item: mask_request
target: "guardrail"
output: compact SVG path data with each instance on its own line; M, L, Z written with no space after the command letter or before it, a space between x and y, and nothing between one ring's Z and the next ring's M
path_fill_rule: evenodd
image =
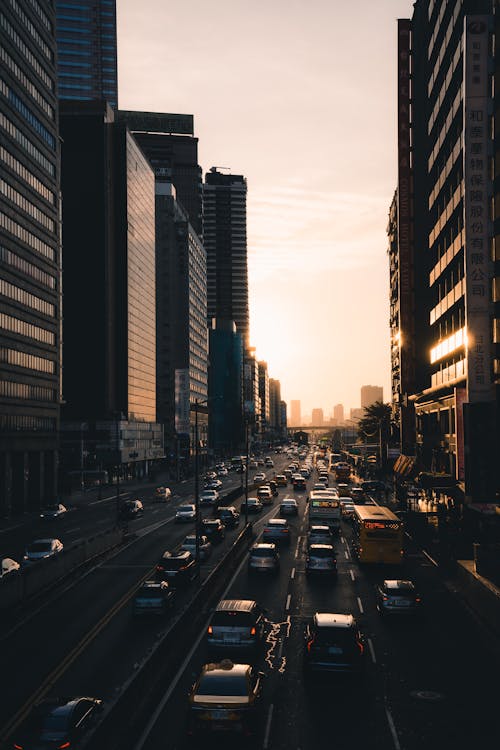
M133 746L147 717L157 705L166 688L183 661L201 627L206 621L210 612L219 600L229 578L239 565L253 538L252 527L249 523L240 534L231 548L203 582L191 601L148 655L139 670L133 674L112 703L105 708L100 722L85 741L82 747L86 750L101 750L104 746L108 750L126 750Z
M59 581L63 579L79 567L121 544L124 536L123 529L115 528L84 540L65 550L53 558L38 562L18 572L11 573L0 579L0 611L22 604L26 600L38 595Z

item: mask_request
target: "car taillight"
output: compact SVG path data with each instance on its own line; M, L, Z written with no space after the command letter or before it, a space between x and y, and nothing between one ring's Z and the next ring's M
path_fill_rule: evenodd
M14 750L23 750L23 746L22 746L18 744L14 743L13 746Z
M307 650L309 653L316 639L312 638L307 642Z
M382 594L382 599L385 601L387 601L389 597L388 596L384 594L383 596Z
M63 750L70 747L71 742L66 742L58 746L58 750Z
M283 531L282 529L283 533L289 533L289 529L283 529Z
M415 602L419 603L420 601L421 603L421 598L419 597L415 597Z
M161 565L157 565L156 568L157 571L164 571L164 567Z
M360 651L360 655L362 655L364 652L364 646L362 642L358 640L357 643L357 645Z
M256 628L254 627L252 627L250 631L250 635L254 636L255 634L256 636Z
M213 629L211 625L209 625L207 631L208 634L211 635L212 635L213 631Z

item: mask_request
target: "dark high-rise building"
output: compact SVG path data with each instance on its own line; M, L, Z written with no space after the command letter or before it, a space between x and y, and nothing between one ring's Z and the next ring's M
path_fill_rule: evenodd
M500 261L498 205L499 191L493 161L498 147L498 58L493 57L494 38L498 38L499 17L491 0L466 0L454 5L438 0L416 0L412 19L398 21L399 139L399 167L396 211L392 210L391 254L399 254L390 261L395 274L399 275L399 302L403 315L393 318L393 337L400 341L402 375L398 408L414 407L416 436L413 448L419 467L431 472L452 474L467 500L492 499L499 488L498 455L498 408L500 373L500 288L498 268ZM399 394L393 383L393 400Z
M261 411L260 412L260 420L262 429L262 433L267 433L270 423L270 404L269 381L268 364L264 361L258 361L259 373L259 394Z
M157 278L156 293L157 315L157 419L164 425L165 437L172 455L178 455L179 448L183 447L182 453L186 455L189 445L195 446L195 414L189 409L196 401L205 402L208 394L208 331L206 325L206 253L200 240L191 225L186 212L176 199L176 192L171 182L156 177L156 264ZM198 411L198 439L202 449L208 445L208 422L205 408Z
M191 225L200 238L202 237L202 172L198 162L198 139L194 137L193 115L189 115L128 111L120 111L116 113L117 121L126 123L148 159L157 179L170 181L175 187L176 199L187 212Z
M35 509L57 496L57 440L60 394L60 356L61 284L59 206L59 173L60 169L56 90L57 84L54 4L49 0L5 0L0 7L1 62L0 85L0 462L0 515L5 516Z
M233 321L213 319L209 335L209 348L210 354L209 375L210 411L209 424L209 443L211 448L218 456L231 454L243 450L244 438L243 409L243 346L241 336L237 331Z
M116 0L56 0L58 69L58 95L60 99L89 101L97 99L106 101L115 109L118 104L117 61L117 35ZM34 8L38 3L33 3Z
M247 186L245 178L240 175L222 174L214 167L206 175L203 190L203 236L207 257L208 320L215 318L235 320L238 332L241 334L245 350L249 345L249 313L246 222L246 200Z
M63 218L63 231L65 295L64 312L64 375L63 382L65 443L68 447L78 431L88 433L89 444L95 441L99 448L89 445L85 450L98 465L140 464L139 473L147 469L146 461L162 456L161 432L156 422L156 296L155 243L155 180L149 163L125 125L115 123L112 110L105 102L61 102Z

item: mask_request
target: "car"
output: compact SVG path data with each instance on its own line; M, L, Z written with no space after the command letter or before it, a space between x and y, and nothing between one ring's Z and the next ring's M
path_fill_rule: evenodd
M200 561L206 561L212 552L212 546L206 535L199 535L199 543L198 547L199 551L199 557ZM181 545L180 549L190 551L195 557L196 553L196 534L186 536L186 537Z
M86 735L94 723L103 705L102 700L93 697L83 696L42 701L34 706L25 723L14 736L13 748L25 749L34 748L45 750L60 748L74 748L84 741Z
M299 471L299 472L305 479L309 479L311 474L311 473L310 469L306 467L302 467Z
M349 496L350 498L350 486L346 483L341 482L336 484L337 490L340 496L341 495L346 497Z
M227 599L219 601L213 614L207 629L206 640L209 651L223 652L233 656L241 652L255 652L264 641L266 617L263 608L254 600Z
M175 514L175 523L185 523L195 521L196 517L196 508L195 504L183 504L178 507Z
M19 572L22 566L18 562L11 558L6 557L6 558L1 559L0 570L0 578L4 578L3 577L13 573Z
M50 505L46 506L40 513L40 519L47 520L53 520L58 518L67 513L67 509L64 505L60 503Z
M354 674L361 672L364 662L364 640L354 616L350 614L345 614L322 612L316 612L310 619L306 626L304 638L303 664L306 676L314 672L350 673Z
M264 459L260 458L257 460L258 466L265 466L265 462Z
M274 463L272 459L270 457L266 457L265 460L265 465L268 467L274 467Z
M275 543L256 543L251 547L249 552L248 569L249 572L279 572L280 563L279 554Z
M212 479L205 483L204 488L206 490L219 490L219 489L223 484L221 480L219 479Z
M63 542L56 538L35 539L31 544L27 546L22 561L23 565L30 565L45 560L54 559L63 551L64 547Z
M421 598L414 584L411 580L387 579L376 587L376 592L377 608L380 614L384 615L389 614L399 615L400 614L414 614L419 612L421 607Z
M143 514L144 510L143 504L140 500L136 499L133 499L124 501L120 509L120 518L127 520L131 520L135 519L139 517Z
M224 524L226 528L234 528L239 525L240 521L240 514L234 506L219 506L218 511L218 517L223 524Z
M174 586L180 586L188 584L194 580L198 574L199 570L199 566L192 553L186 550L182 550L175 552L165 551L160 558L156 566L155 573L157 579L166 581Z
M224 523L218 518L212 518L210 519L203 519L201 522L201 530L203 534L207 536L209 540L212 544L216 544L224 540L226 527Z
M376 480L369 480L361 482L360 486L363 491L367 494L375 493L381 491L385 490L385 485L383 482Z
M208 471L207 471L204 477L205 481L208 481L217 479L217 475L215 471L211 470L210 470Z
M153 500L158 502L169 501L171 498L171 490L168 488L163 486L159 486L154 489L153 495Z
M341 512L343 513L344 508L346 505L350 506L354 506L354 504L351 497L349 496L339 496L338 500L341 507Z
M341 505L341 512L343 517L347 519L352 519L354 515L354 509L355 505L354 502L352 502L344 501Z
M325 486L324 482L318 482L313 484L312 491L326 490Z
M262 482L264 482L266 478L266 476L264 472L258 472L253 478L253 483L256 484Z
M267 521L267 522L263 529L262 538L264 542L272 542L286 544L290 544L290 530L287 519L281 518L275 518Z
M222 467L217 470L217 476L219 477L223 477L228 475L228 471L227 468L223 467Z
M166 581L150 580L146 580L140 586L134 597L133 606L133 616L164 615L169 611L173 603L175 595L175 591Z
M296 474L292 476L292 483L294 491L302 491L306 490L306 482L305 478L301 475L300 474Z
M291 480L292 476L293 473L291 469L287 468L289 469L285 469L283 473L287 480Z
M315 574L335 576L337 573L337 567L335 551L333 545L329 544L311 544L308 548L305 570L307 575Z
M189 692L188 734L192 735L221 732L225 734L230 733L249 735L255 732L256 711L261 699L264 674L248 664L234 663L227 658L218 663L210 663L203 666L201 673Z
M278 487L279 486L286 487L288 484L288 479L286 475L284 474L279 474L275 476L275 481Z
M273 501L273 495L272 491L270 487L266 485L261 485L257 491L257 498L261 501L263 505L271 505Z
M199 496L200 505L205 506L215 506L218 502L220 497L217 490L206 489L202 490Z
M307 537L307 542L308 546L315 544L332 544L333 539L331 530L328 525L314 524L310 528Z
M298 516L298 504L295 498L284 498L280 504L280 515L283 516L289 515L293 515Z
M274 480L270 480L269 482L268 480L268 485L271 490L273 496L278 496L278 486L276 481Z
M366 497L365 493L361 487L351 487L350 492L351 499L353 500L354 504L364 504Z
M249 497L247 500L241 503L241 513L245 513L246 510L248 514L253 514L260 513L263 508L263 503L256 497Z
M259 465L257 461L255 460L249 462L249 468L253 469L257 469Z

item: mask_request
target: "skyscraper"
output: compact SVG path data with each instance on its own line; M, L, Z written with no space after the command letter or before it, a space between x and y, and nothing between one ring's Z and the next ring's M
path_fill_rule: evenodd
M116 0L56 0L58 69L58 95L60 99L91 101L95 99L104 99L115 109L118 104L117 64L117 37Z
M1 2L0 13L1 45L0 110L0 493L0 515L5 516L35 509L57 495L57 434L59 418L60 382L61 261L59 212L60 164L57 112L55 17L53 3L48 0Z
M300 400L291 400L290 404L291 408L290 425L296 427L301 425L301 404Z
M324 420L324 414L322 408L312 408L311 423L314 426L323 426Z
M361 407L365 408L373 404L378 401L383 402L383 388L379 386L366 385L361 387Z
M334 406L333 413L333 417L337 424L342 423L344 420L344 408L342 404L338 404Z
M249 313L246 222L246 200L247 186L245 178L241 175L223 174L214 167L206 175L203 190L203 234L204 244L207 254L207 277L208 317L209 325L212 318L229 319L234 321L242 338L245 350L249 348Z

